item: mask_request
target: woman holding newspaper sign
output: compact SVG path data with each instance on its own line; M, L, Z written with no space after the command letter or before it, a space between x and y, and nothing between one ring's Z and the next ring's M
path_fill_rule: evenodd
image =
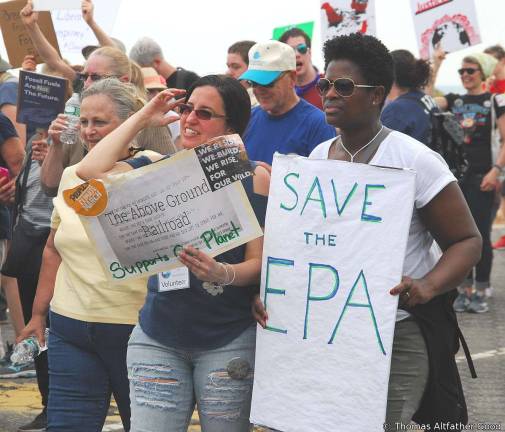
M183 289L167 290L167 280L175 276L162 273L149 278L146 302L140 313L139 325L135 329L129 342L128 359L133 431L186 431L196 402L203 432L223 431L232 432L248 431L255 351L255 326L249 304L259 289L263 241L261 237L213 258L202 251L191 247L185 247L178 257L185 266L178 273L178 281L183 281ZM181 125L181 144L184 149L192 149L218 136L244 132L250 116L250 98L239 82L229 77L211 75L199 79L189 91L185 98L176 102L173 97L184 94L183 90L166 90L155 97L142 109L97 145L97 152L92 152L80 162L77 172L82 179L99 178L108 174L127 171L158 161L162 155L116 162L138 132L146 127L166 125L177 118L165 116L178 105ZM246 178L242 183L259 222L263 227L269 183L269 174L263 167L255 166L255 176Z
M416 170L414 209L409 232L401 284L391 288L390 293L400 297L394 336L385 425L392 425L385 430L395 430L400 423L407 427L412 420L426 425L438 422L467 422L466 408L454 356L457 349L457 322L451 306L454 289L480 257L481 239L456 180L441 157L420 142L402 133L384 128L380 121L381 108L393 82L393 61L386 47L374 37L355 34L332 39L326 42L324 49L326 75L318 83L327 122L341 130L341 136L322 143L311 152L310 159L329 159ZM268 316L260 300L256 299L254 306L255 317L262 326L266 325ZM443 251L439 254L434 246L435 240Z

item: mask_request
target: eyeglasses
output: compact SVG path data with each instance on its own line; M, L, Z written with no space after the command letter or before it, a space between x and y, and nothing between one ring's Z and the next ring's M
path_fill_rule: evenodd
M224 115L215 114L208 110L204 109L194 109L193 105L183 104L179 104L178 107L180 115L188 115L194 111L197 118L201 120L207 121L213 118L228 118Z
M289 71L285 71L280 74L277 79L276 79L270 83L265 85L260 84L253 81L248 81L249 85L253 87L254 88L260 87L261 88L273 88L280 79Z
M464 73L470 74L468 75L472 75L475 73L479 71L479 69L477 68L461 68L457 70L459 71L458 72L461 77Z
M336 92L336 93L342 97L351 97L353 94L356 88L374 88L380 86L369 85L365 85L355 84L351 78L339 78L333 81L331 81L326 78L321 78L316 85L319 92L322 95L326 94L330 89L332 85Z
M117 75L101 75L94 73L88 74L90 73L77 73L77 79L81 81L86 81L89 77L93 83L94 82L107 78L119 78L119 76Z
M308 49L308 47L305 43L301 43L301 44L296 45L293 49L303 55L307 53Z

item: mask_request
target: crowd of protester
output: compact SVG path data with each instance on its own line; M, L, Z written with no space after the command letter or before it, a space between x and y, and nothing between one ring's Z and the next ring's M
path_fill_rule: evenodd
M390 51L376 38L359 34L335 37L324 44L324 72L313 66L311 38L297 27L286 31L278 41L236 41L222 54L226 74L202 76L166 61L160 44L146 36L136 41L128 55L122 42L107 35L94 20L92 0L83 0L82 17L96 36L99 45L83 47L83 65L70 65L45 38L31 1L21 11L22 21L44 65L39 72L68 79L67 97L80 93L80 131L73 145L62 144L61 135L68 127L68 117L61 113L47 129L16 123L18 82L7 61L0 59L0 164L10 175L0 176L0 234L1 286L18 342L33 335L49 349L35 358L35 363L16 365L9 361L10 346L0 364L0 379L36 376L43 406L42 413L18 431L102 431L112 395L117 404L125 431L186 431L196 405L203 432L248 430L254 371L256 323L264 327L269 319L259 296L263 238L257 239L213 258L189 245L178 255L187 273L189 289L161 291L157 275L111 284L104 275L95 250L75 212L64 203L63 192L85 180L128 172L164 159L181 149L192 149L218 136L235 133L241 136L256 175L241 181L260 225L264 228L272 160L274 152L416 170L415 203L408 237L402 281L389 292L399 298L389 384L386 423L466 422L466 407L455 359L460 334L455 312L487 313L492 299L491 273L494 249L505 249L505 235L492 244L491 227L498 208L505 211L505 183L500 183L505 161L505 50L499 45L465 56L458 71L465 94L439 94L435 79L446 54L438 47L430 63L405 50ZM447 118L457 128L462 140L452 143L460 161L458 166L434 143ZM30 71L38 70L33 56L27 56L21 68Z

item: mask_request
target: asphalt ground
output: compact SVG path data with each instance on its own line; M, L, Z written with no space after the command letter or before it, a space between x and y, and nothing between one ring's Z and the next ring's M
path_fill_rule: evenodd
M458 313L459 323L470 349L478 375L478 379L472 379L462 350L456 356L462 380L469 412L469 430L482 430L505 431L505 251L495 251L492 278L492 282L494 289L493 296L489 301L490 309L488 313L480 314ZM35 379L2 380L0 382L0 432L16 432L18 427L31 421L42 410ZM103 432L123 431L116 407L112 404ZM13 340L12 329L7 323L0 327L4 339ZM188 432L200 431L197 413L194 413ZM494 227L493 239L505 233L505 225Z

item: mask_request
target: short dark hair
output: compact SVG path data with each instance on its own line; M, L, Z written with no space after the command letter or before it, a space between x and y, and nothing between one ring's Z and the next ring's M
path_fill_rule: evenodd
M428 61L420 59L416 59L412 53L402 49L393 51L390 53L393 60L395 77L395 82L398 87L405 88L412 90L421 88L426 86L430 78L431 73L431 69Z
M311 39L306 32L296 27L294 27L284 32L279 39L280 42L287 43L288 38L297 37L303 37L305 41L305 43L310 49L311 45Z
M489 54L496 58L496 59L501 60L505 58L505 50L502 46L497 44L489 47L484 50L484 53Z
M378 39L372 36L359 33L355 33L349 35L339 36L329 40L324 45L324 49L325 71L330 62L336 60L348 60L356 64L359 68L368 85L383 86L385 90L385 97L390 92L394 78L394 71L393 60L386 46Z
M244 40L242 41L238 41L231 45L228 49L228 54L230 54L234 53L239 54L244 62L248 65L249 65L249 60L248 53L251 47L256 44L256 42L248 40Z
M223 101L228 126L237 134L242 135L246 128L249 121L251 110L251 104L249 95L245 89L238 80L232 78L224 75L208 75L198 79L190 88L186 95L185 101L187 102L195 89L199 87L208 86L214 87L220 95Z

